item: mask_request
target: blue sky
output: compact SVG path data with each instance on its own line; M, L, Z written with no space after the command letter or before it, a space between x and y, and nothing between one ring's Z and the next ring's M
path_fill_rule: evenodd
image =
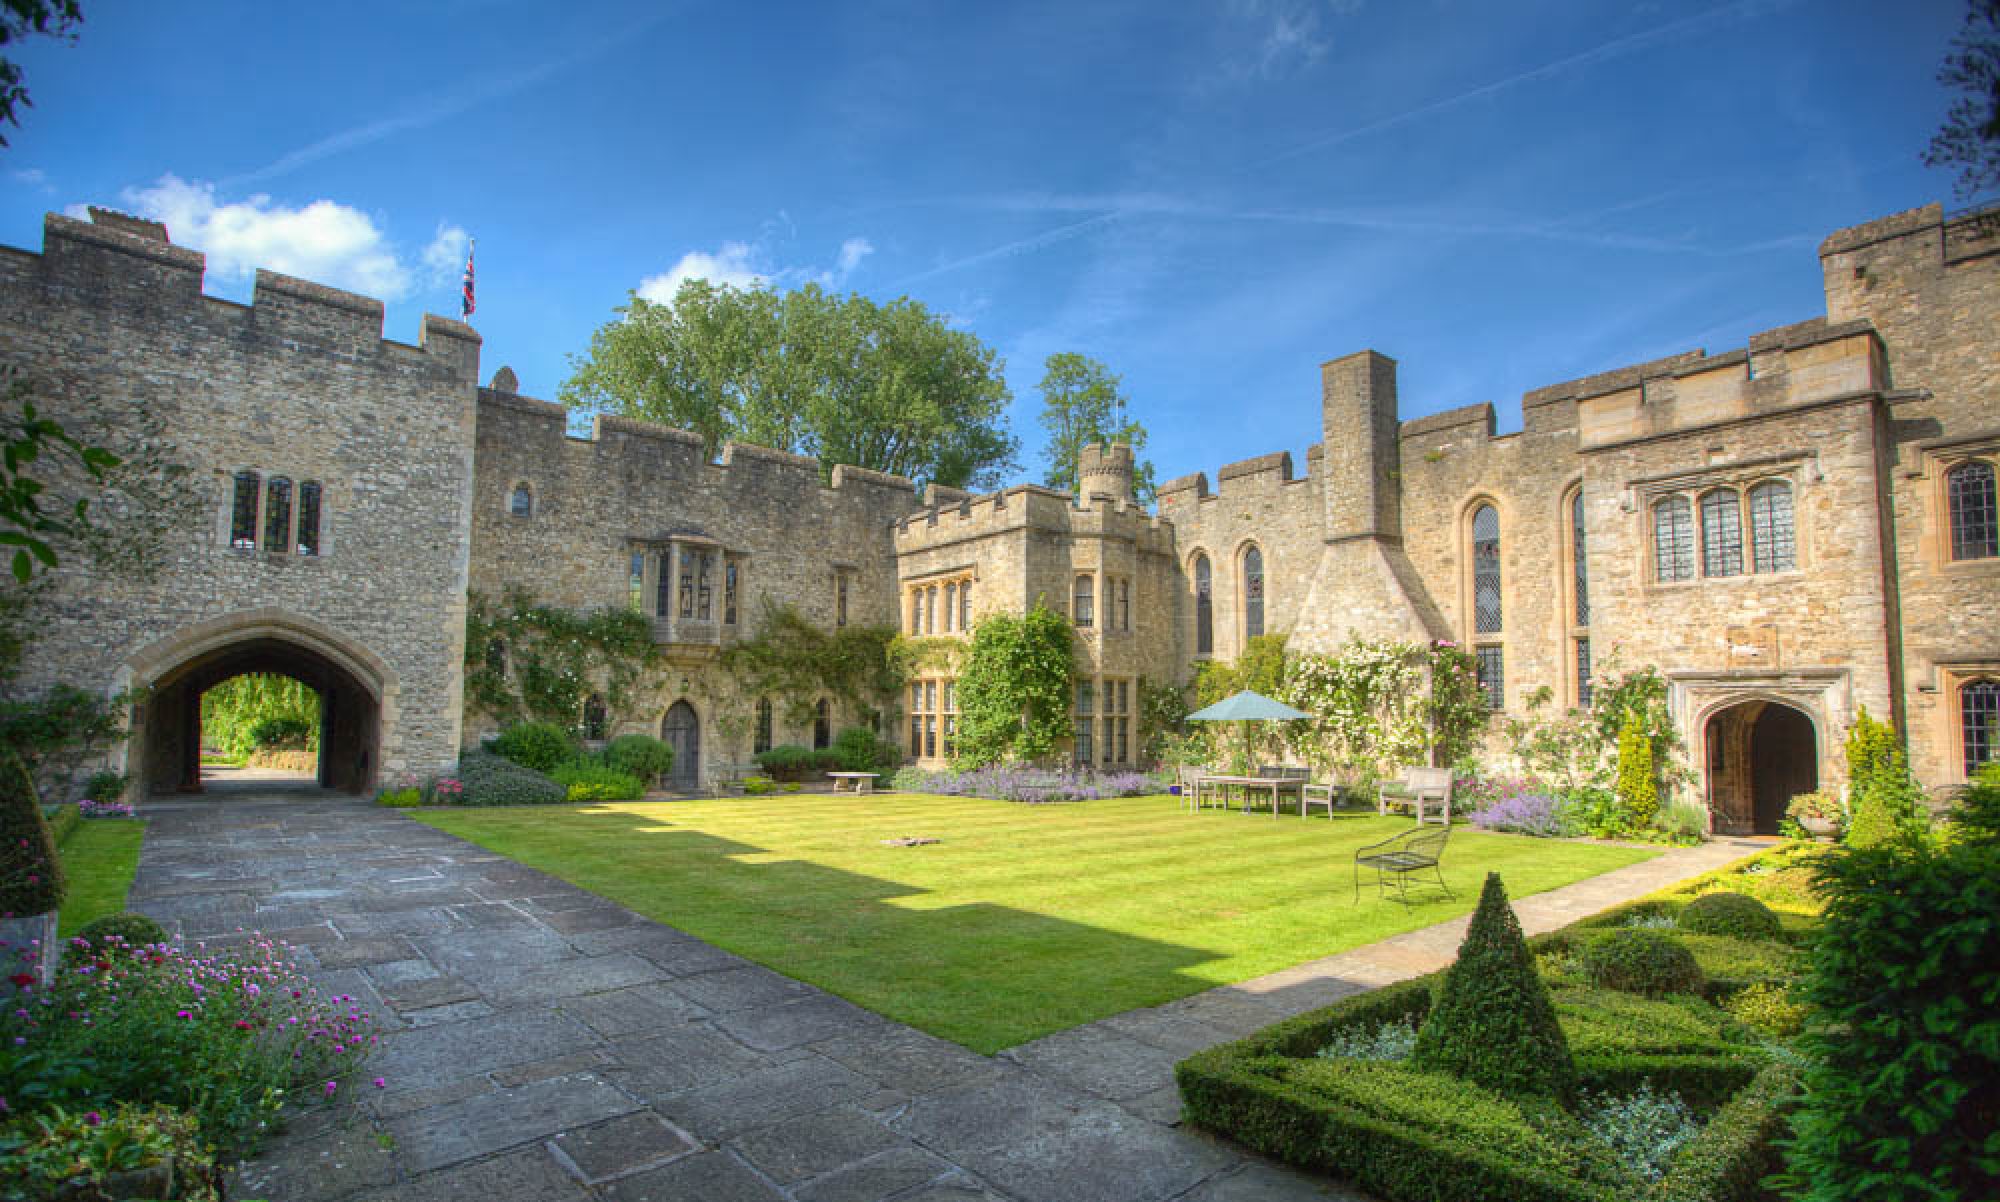
M1815 246L1832 229L1951 196L1952 177L1918 162L1951 99L1933 81L1964 0L1791 0L1621 4L1598 0L1259 0L1012 3L529 3L524 0L311 4L89 0L79 42L18 47L35 104L0 156L0 243L38 249L43 212L97 202L165 218L176 242L209 251L209 292L243 300L259 264L385 298L388 337L414 341L424 310L455 316L465 237L476 237L484 373L511 364L527 392L551 398L591 333L634 288L658 295L684 273L914 297L973 331L1006 359L1025 476L1040 474L1037 382L1048 353L1081 350L1122 373L1162 479L1317 439L1318 363L1369 346L1398 359L1405 417L1491 400L1511 430L1523 390L1697 346L1725 351L1759 330L1823 313Z

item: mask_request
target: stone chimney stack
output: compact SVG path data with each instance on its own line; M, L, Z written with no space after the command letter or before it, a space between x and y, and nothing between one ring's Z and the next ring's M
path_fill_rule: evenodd
M1101 498L1114 502L1131 503L1134 495L1134 452L1129 445L1121 443L1093 443L1081 447L1078 458L1078 497L1090 504Z
M1399 429L1395 361L1370 349L1322 364L1322 405L1324 452L1325 538L1330 542L1356 538L1400 540Z

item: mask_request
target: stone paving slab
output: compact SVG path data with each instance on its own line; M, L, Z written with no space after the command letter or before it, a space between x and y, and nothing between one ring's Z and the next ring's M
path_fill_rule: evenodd
M322 990L357 996L386 1034L365 1074L386 1082L337 1107L308 1109L236 1176L232 1195L281 1202L508 1202L700 1199L709 1202L1254 1202L1312 1198L1367 1200L1179 1126L1176 1060L1350 993L1428 971L1452 955L1464 923L1448 923L1262 978L1105 1019L988 1057L893 1022L526 867L356 798L304 789L155 802L131 904L217 946L246 941L255 928L305 946L299 957ZM1680 851L1516 904L1526 928L1543 930L1744 855L1755 846L1727 843Z

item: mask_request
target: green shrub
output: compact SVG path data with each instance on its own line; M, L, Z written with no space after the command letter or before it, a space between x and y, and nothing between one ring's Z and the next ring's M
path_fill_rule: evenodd
M103 1198L165 1197L164 1183L173 1182L172 1197L189 1202L215 1202L223 1197L223 1176L192 1115L166 1106L141 1106L119 1103L106 1114L93 1111L71 1112L59 1109L18 1120L0 1129L0 1196L14 1198L72 1199L79 1202Z
M645 791L645 783L635 776L604 764L580 759L558 765L549 775L550 779L565 788L568 802L632 800L641 797Z
M1546 987L1539 975L1497 873L1489 873L1456 960L1442 980L1437 999L1419 1032L1410 1060L1412 1067L1454 1074L1504 1094L1540 1095L1567 1102L1575 1096L1575 1068Z
M577 755L578 749L567 731L555 724L543 722L526 722L509 727L493 740L491 749L495 754L523 767L545 774Z
M1806 1097L1787 1151L1790 1184L1806 1202L1865 1197L1874 1202L1989 1198L2000 1171L2000 841L1988 835L1940 849L1907 840L1849 848L1818 860L1818 881L1826 906L1802 994L1818 1013L1801 1042L1810 1059L1805 1074Z
M1849 733L1845 746L1850 785L1849 806L1850 821L1844 837L1848 846L1866 848L1922 836L1928 825L1923 806L1925 795L1910 774L1902 741L1892 726L1871 718L1863 707Z
M121 940L129 947L135 947L166 942L169 934L157 921L136 912L125 911L100 917L86 924L76 932L74 938L83 940L95 947L105 942L107 937L114 936Z
M255 748L287 750L306 750L311 748L316 736L316 725L311 719L294 715L280 715L259 719L251 725L248 732L250 741Z
M779 781L795 781L826 771L841 771L842 760L833 748L814 749L794 744L774 746L754 758L766 774Z
M1554 991L1553 1004L1573 1055L1580 1061L1636 1055L1712 1055L1721 1047L1742 1048L1752 1041L1724 1013L1696 997L1685 995L1647 996L1610 988L1585 986Z
M67 883L54 840L26 768L10 748L0 747L0 914L37 915L60 908Z
M393 808L412 808L423 804L422 789L414 784L399 788L385 789L378 794L375 800L378 805Z
M462 784L462 791L458 804L470 806L490 806L558 803L566 800L567 789L547 776L493 753L475 750L466 753L460 762L456 779Z
M44 817L49 826L51 841L59 848L65 844L69 837L81 823L82 819L80 807L74 803L66 803L53 807L43 807Z
M889 773L901 762L900 748L893 742L879 737L867 727L855 726L843 730L834 740L830 749L839 760L841 771Z
M1585 975L1597 986L1651 996L1667 993L1693 993L1701 987L1703 976L1689 948L1672 938L1652 930L1621 927L1599 935L1583 945L1579 959Z
M662 740L645 734L627 734L614 739L605 747L604 756L605 762L615 769L628 774L647 784L651 784L671 771L674 760L674 749Z
M1676 921L1681 929L1692 933L1728 936L1741 939L1778 939L1783 936L1777 914L1755 898L1732 892L1714 892L1699 896L1680 911Z
M1647 735L1639 713L1635 711L1627 714L1618 736L1616 790L1624 818L1632 830L1643 831L1653 824L1659 808L1659 787L1653 742Z
M84 791L84 797L97 803L107 803L119 800L127 789L128 777L124 774L106 770L95 773L88 779Z
M766 795L776 792L778 787L774 781L767 777L754 775L744 778L742 783L746 795Z
M1772 940L1743 940L1727 936L1690 934L1683 932L1675 937L1692 955L1706 981L1704 992L1711 996L1730 994L1753 983L1794 981L1802 975L1804 967L1797 950L1788 943Z
M1747 1026L1771 1038L1788 1039L1800 1033L1811 1011L1807 1005L1797 999L1789 987L1778 982L1756 982L1745 987L1729 998L1725 1004L1730 1013Z
M1698 844L1708 833L1709 813L1700 803L1677 797L1660 808L1655 818L1655 826L1676 843L1686 845Z
M1648 1202L1750 1202L1770 1197L1762 1183L1779 1164L1778 1140L1798 1092L1798 1070L1787 1064L1773 1064L1762 1071L1715 1112L1698 1135L1680 1150L1661 1181L1648 1196Z

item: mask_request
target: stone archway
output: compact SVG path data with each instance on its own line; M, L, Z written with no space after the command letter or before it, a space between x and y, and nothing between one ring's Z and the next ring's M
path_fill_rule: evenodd
M1712 711L1704 726L1705 770L1708 803L1717 832L1737 834L1777 834L1790 798L1819 787L1819 737L1812 717L1800 708L1778 701L1755 697Z
M698 790L700 779L700 724L695 710L687 700L678 700L669 708L662 720L661 738L672 747L675 757L668 780L677 792L693 792Z
M141 688L143 700L133 708L130 771L150 794L200 790L200 695L219 683L247 673L267 673L299 680L321 696L318 783L329 788L358 793L373 790L380 770L382 737L388 717L393 682L379 658L310 620L270 610L224 618L185 630L144 650L127 665L130 683Z

